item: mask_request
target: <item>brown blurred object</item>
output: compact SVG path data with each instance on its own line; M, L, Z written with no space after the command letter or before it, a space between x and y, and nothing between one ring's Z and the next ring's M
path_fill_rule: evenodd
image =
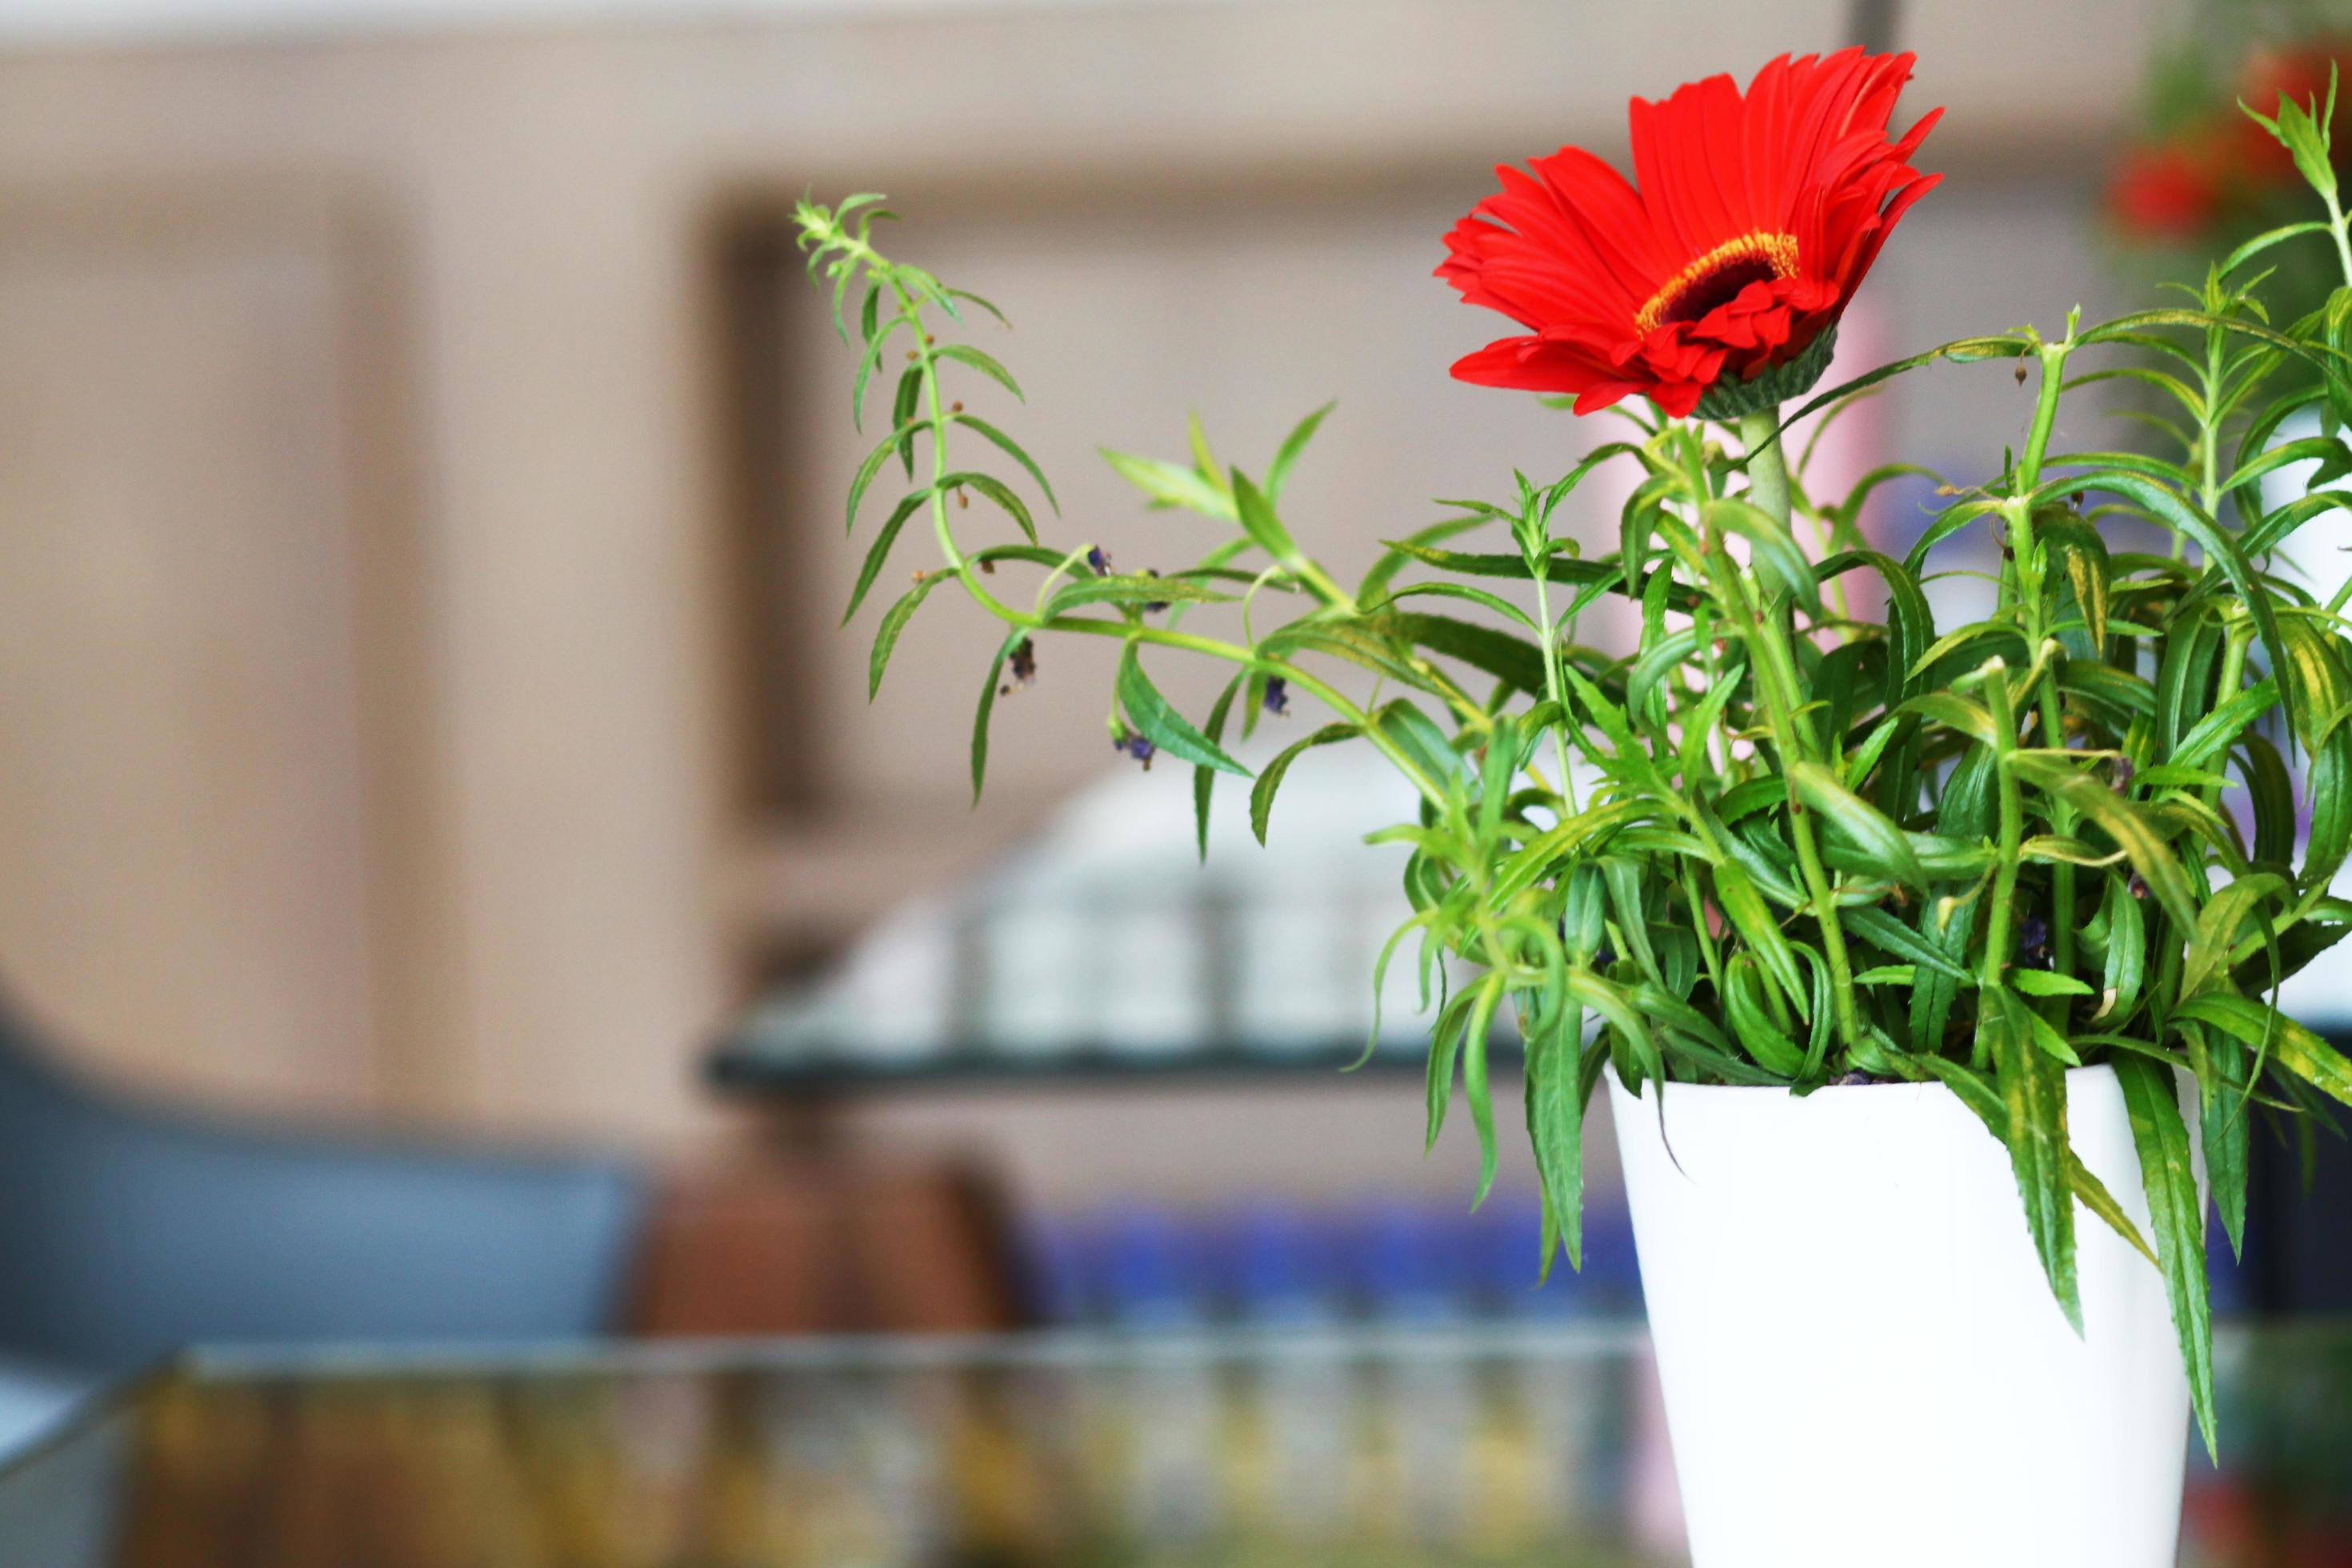
M670 1336L858 1331L980 1331L1012 1328L1019 1321L1011 1239L998 1187L979 1167L957 1161L915 1162L794 1152L712 1171L674 1175L657 1196L633 1327L646 1335Z

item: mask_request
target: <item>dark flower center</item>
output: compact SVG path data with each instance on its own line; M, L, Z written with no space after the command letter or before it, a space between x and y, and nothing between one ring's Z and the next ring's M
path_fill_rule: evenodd
M1645 335L1666 323L1696 321L1734 299L1751 283L1795 276L1799 269L1796 240L1791 235L1757 233L1727 241L1693 261L1646 301L1635 316L1635 328Z

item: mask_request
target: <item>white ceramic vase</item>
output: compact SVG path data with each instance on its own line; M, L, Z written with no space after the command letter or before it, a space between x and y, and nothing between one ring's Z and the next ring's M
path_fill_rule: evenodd
M2188 1437L2189 1392L2159 1273L2096 1217L2075 1206L2078 1272L2085 1333L2078 1339L2054 1300L2032 1248L2006 1150L1947 1089L1912 1084L1826 1088L1801 1100L1777 1089L1668 1085L1663 1123L1651 1091L1635 1100L1611 1076L1612 1107L1694 1568L2174 1568ZM2109 1068L2068 1073L2070 1133L2080 1154L2147 1236L2147 1204L2120 1087Z

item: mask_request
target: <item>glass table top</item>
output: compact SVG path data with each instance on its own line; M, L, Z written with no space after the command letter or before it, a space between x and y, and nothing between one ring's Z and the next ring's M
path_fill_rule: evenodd
M1162 1568L1544 1564L1548 1568L1638 1568L1683 1563L1672 1470L1644 1340L1636 1326L1582 1323L1521 1329L679 1343L480 1352L200 1353L115 1389L0 1471L0 1563L76 1568ZM2191 1467L2183 1562L2191 1568L2352 1563L2352 1324L2226 1333L2223 1467Z

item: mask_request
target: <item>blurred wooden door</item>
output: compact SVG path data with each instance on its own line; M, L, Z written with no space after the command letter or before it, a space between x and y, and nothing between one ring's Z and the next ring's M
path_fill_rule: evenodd
M0 985L98 1061L144 1085L249 1105L362 1112L381 1101L379 802L370 799L368 620L360 595L367 511L359 359L366 344L349 310L353 251L323 205L303 200L199 204L131 196L12 207L0 226Z

